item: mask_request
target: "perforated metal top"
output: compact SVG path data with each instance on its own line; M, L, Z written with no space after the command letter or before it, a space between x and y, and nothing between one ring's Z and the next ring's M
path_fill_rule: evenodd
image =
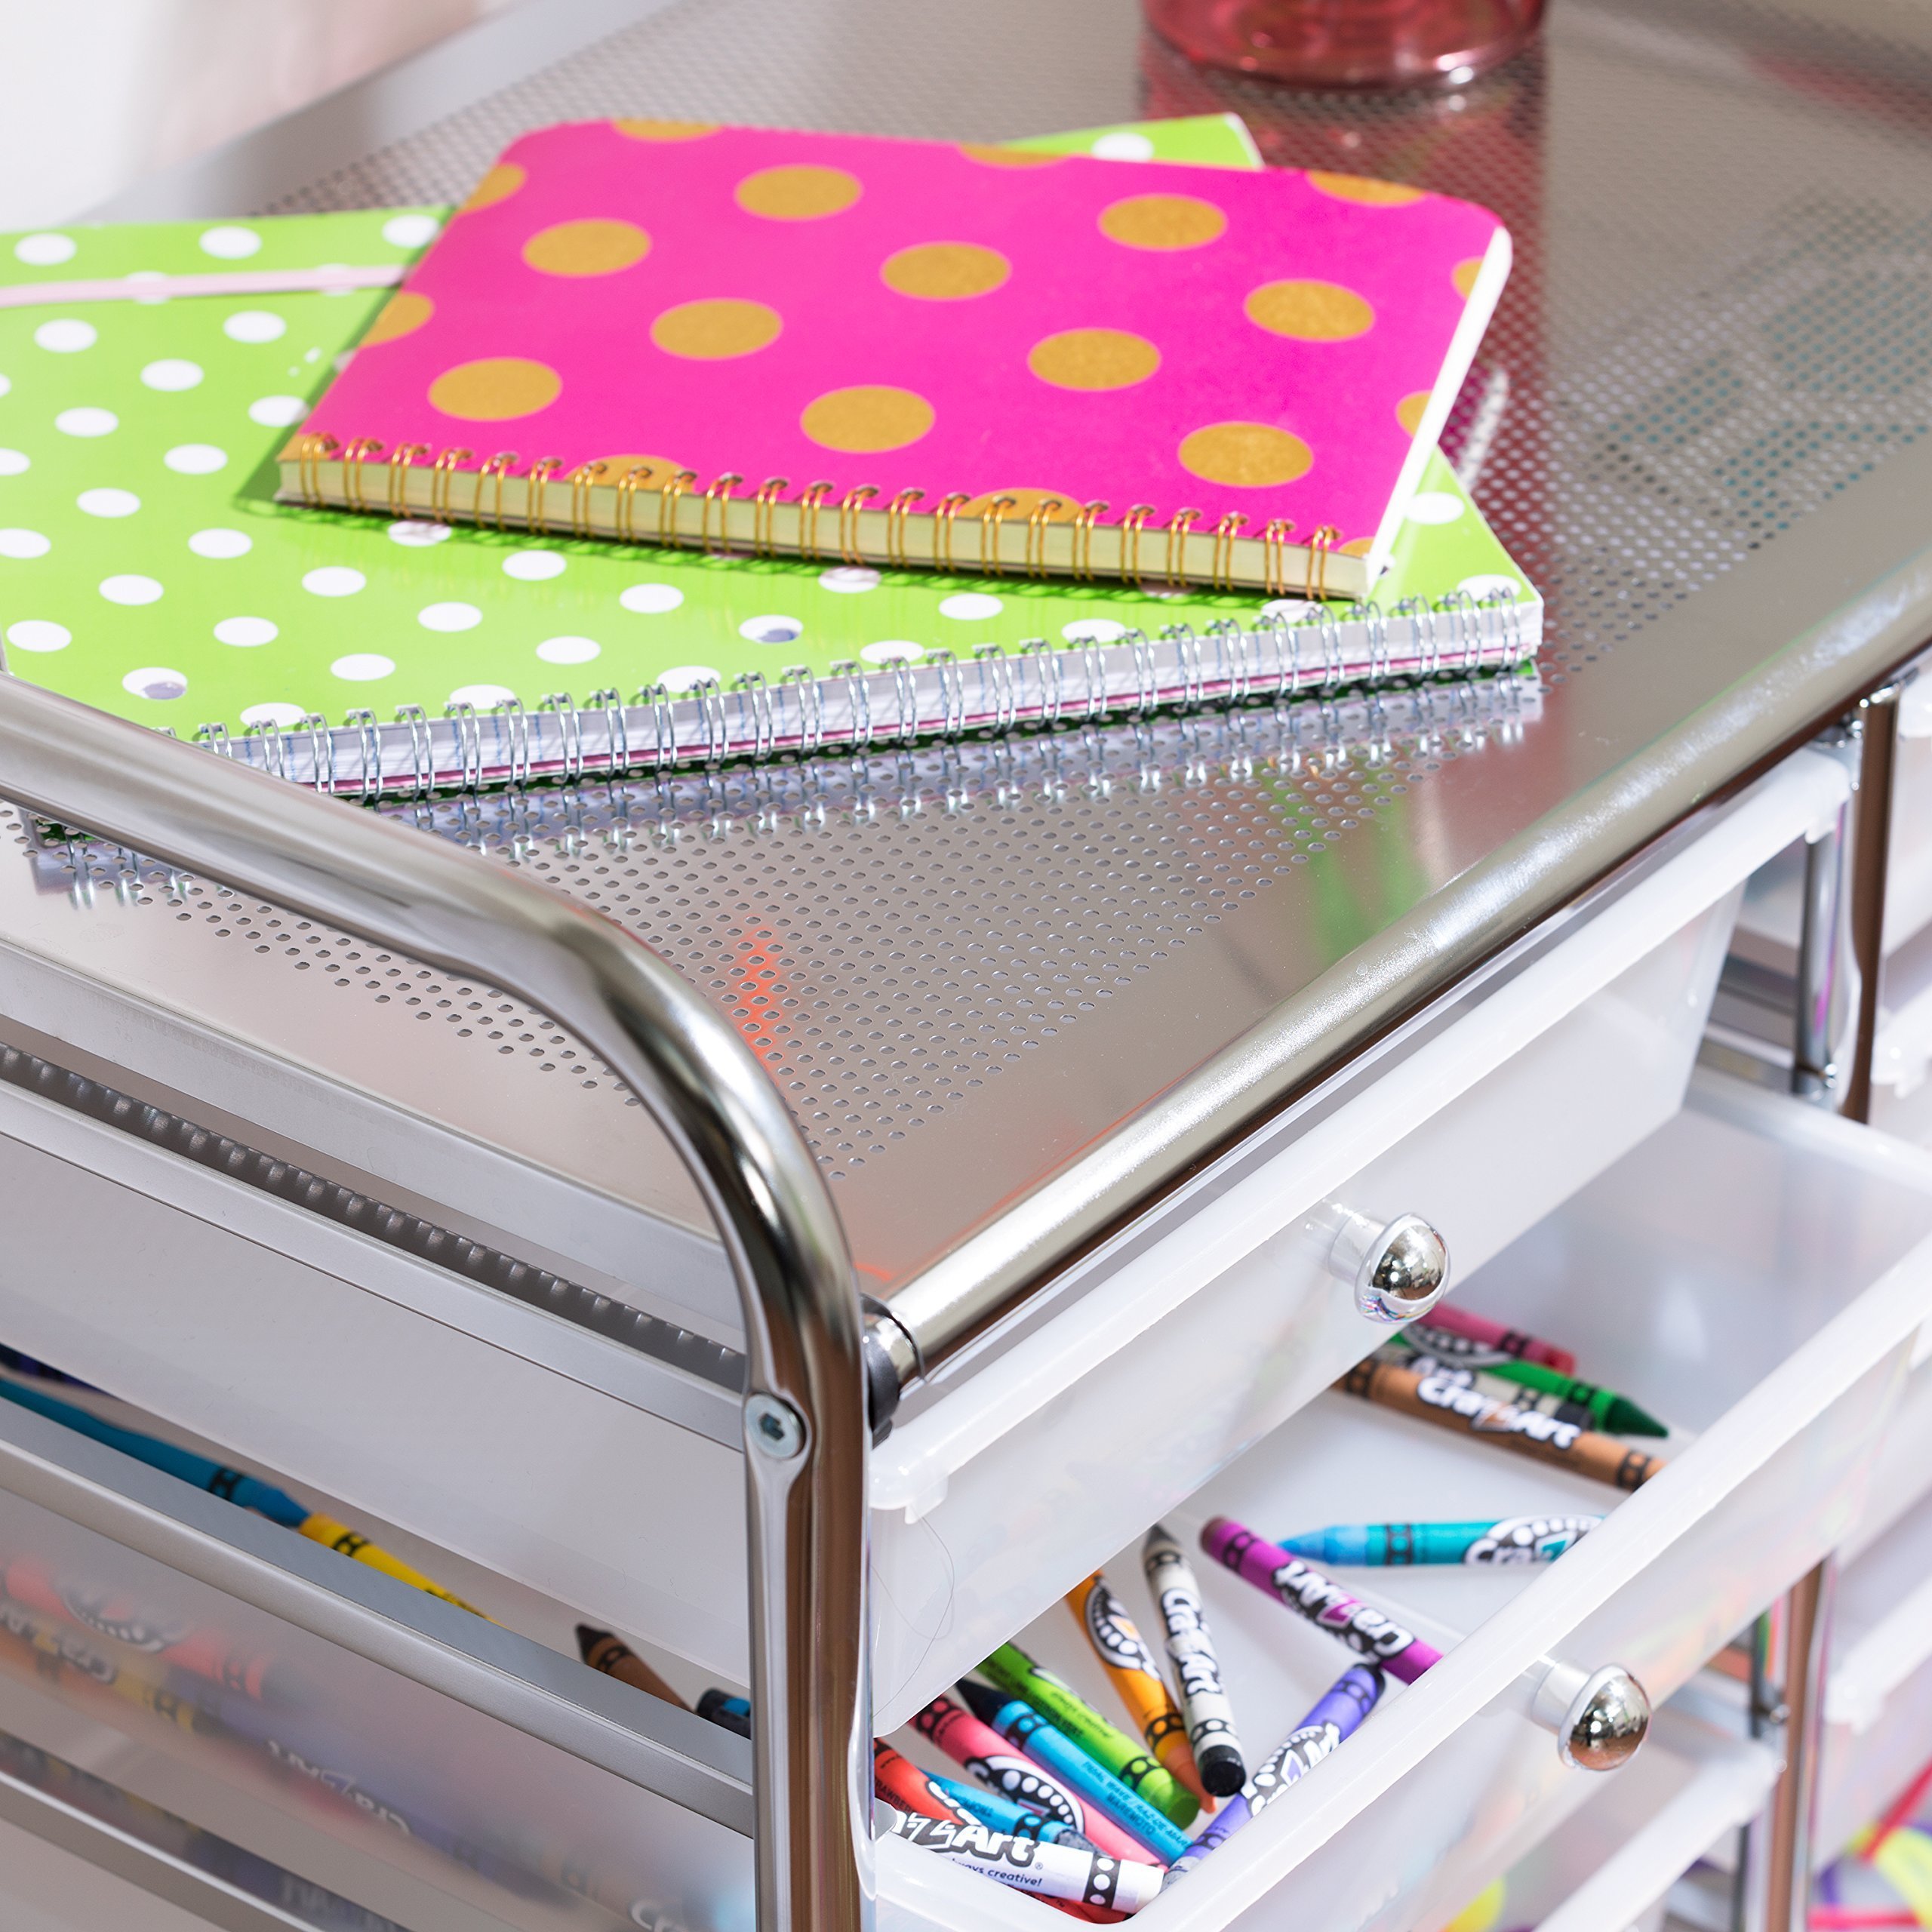
M1270 159L1395 176L1487 202L1514 231L1518 266L1447 439L1485 510L1550 605L1541 715L1452 759L1453 731L1310 766L1291 742L1244 746L1240 726L1164 727L1146 785L1134 733L946 759L682 786L660 804L595 795L488 806L457 826L615 915L676 960L762 1052L826 1165L869 1286L888 1289L1004 1211L1263 1028L1274 1043L1254 1058L1257 1113L1865 688L1932 631L1924 503L1932 481L1932 17L1900 3L1563 5L1538 48L1460 92L1386 98L1307 97L1193 69L1139 29L1131 1L685 0L458 114L327 174L283 208L454 198L523 128L554 118L641 112L981 139L1144 115L1235 109ZM441 989L413 1030L411 1074L345 1048L339 1066L487 1138L695 1220L694 1203L609 1150L610 1094L549 1036ZM367 1028L374 977L338 971L288 1050L317 1064L328 1027ZM479 1074L483 1056L569 1085L571 1104L522 1105L534 1079ZM283 986L326 962L269 954Z

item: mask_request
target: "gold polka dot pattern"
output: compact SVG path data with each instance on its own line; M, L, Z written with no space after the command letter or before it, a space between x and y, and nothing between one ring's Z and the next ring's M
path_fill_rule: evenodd
M362 337L360 347L369 347L405 337L425 325L434 313L434 306L429 297L406 290L393 297L383 308Z
M617 134L635 140L656 143L678 143L699 139L718 132L718 124L673 119L623 118L614 119L610 125Z
M1130 332L1106 328L1084 328L1063 331L1044 338L1033 346L1026 360L1032 374L1056 387L1078 391L1109 391L1126 388L1144 381L1159 368L1160 351L1143 337Z
M525 264L540 272L558 276L593 277L617 272L642 260L651 250L651 237L641 228L626 220L587 219L558 223L540 231L527 241L521 252Z
M1407 205L1423 199L1424 191L1409 186L1371 177L1312 170L1306 177L1312 186L1331 198L1367 206L1392 207Z
M496 357L477 359L457 365L435 378L427 393L432 406L446 415L472 421L505 421L534 414L553 402L562 390L561 378L555 371L543 363L521 357Z
M1154 193L1134 196L1112 203L1103 211L1098 220L1101 233L1123 246L1154 251L1170 252L1196 248L1218 239L1226 230L1226 214L1211 203L1192 195Z
M875 454L906 447L926 435L936 420L933 405L915 392L892 386L862 384L828 392L809 403L800 417L800 426L806 437L822 448L848 454Z
M527 170L515 163L500 163L488 170L457 211L460 214L475 212L501 202L515 193L526 183Z
M1311 468L1313 459L1309 446L1298 436L1273 426L1251 422L1230 421L1202 427L1188 435L1179 446L1179 460L1189 473L1205 481L1242 489L1275 487L1297 480Z
M728 359L752 353L777 340L783 328L782 318L776 310L761 303L734 298L716 298L688 302L663 311L651 324L651 339L657 347L673 355L697 360Z
M1283 280L1268 283L1252 291L1244 302L1244 310L1249 321L1269 333L1291 339L1315 342L1343 341L1367 333L1374 325L1374 312L1368 302L1353 291L1331 282L1315 280Z
M813 165L780 165L758 171L743 178L734 192L737 205L746 212L768 219L791 221L816 220L842 212L859 202L863 191L859 179L844 169Z
M900 294L926 300L946 301L968 299L992 291L1008 281L1011 272L1011 264L1003 253L975 244L940 242L913 245L897 251L883 263L880 275L888 286Z

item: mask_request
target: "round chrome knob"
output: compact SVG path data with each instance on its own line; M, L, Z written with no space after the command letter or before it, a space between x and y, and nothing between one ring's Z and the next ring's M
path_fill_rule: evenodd
M1409 1321L1425 1314L1434 1306L1447 1286L1450 1265L1447 1245L1440 1233L1419 1216L1407 1214L1383 1224L1346 1209L1336 1211L1341 1223L1331 1256L1335 1271L1352 1283L1358 1311L1373 1321L1391 1324Z
M1554 1721L1560 1758L1571 1767L1598 1772L1616 1770L1633 1757L1647 1736L1652 1715L1651 1702L1641 1684L1621 1666L1607 1666L1586 1676L1574 1666L1553 1666L1538 1694L1535 1715L1545 1722Z

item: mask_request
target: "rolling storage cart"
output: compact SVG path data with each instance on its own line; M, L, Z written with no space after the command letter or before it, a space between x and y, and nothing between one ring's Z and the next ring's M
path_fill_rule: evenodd
M1280 1924L1426 1932L1513 1864L1567 1932L1630 1923L1715 1836L1754 1812L1754 1924L1803 1924L1820 1676L1833 1552L1896 1516L1932 1306L1932 1153L1866 1126L1877 975L1842 1002L1855 1057L1793 1096L1694 1064L1747 879L1794 844L1811 851L1792 1060L1887 916L1868 724L1932 629L1922 223L1932 206L1931 28L1903 15L1849 41L1794 7L1567 5L1536 52L1463 94L1367 102L1298 100L1192 74L1136 31L1124 0L1067 0L1060 11L725 2L528 11L133 197L128 214L460 195L504 135L540 120L643 109L983 137L1214 104L1247 115L1271 159L1333 158L1476 196L1512 222L1521 260L1455 454L1552 611L1540 689L1450 680L1395 702L1236 710L751 771L598 769L553 790L359 810L0 679L0 789L18 818L0 854L0 1174L15 1213L0 1260L0 1337L393 1533L497 1621L487 1623L11 1407L0 1408L0 1541L285 1664L367 1772L318 1806L260 1759L68 1681L0 1676L0 1815L224 1927L802 1928L1023 1927L1045 1909L869 1832L869 1745L1010 1636L1085 1681L1058 1598L1153 1523L1601 1508L1603 1493L1323 1392L1441 1291L1576 1342L1603 1377L1654 1386L1680 1435L1668 1469L1540 1574L1406 1572L1378 1593L1447 1654L1305 1784L1145 1910L1150 1932ZM1339 1652L1250 1591L1214 1606L1247 1730L1277 1737L1335 1673ZM1784 1720L1752 1742L1687 1706L1650 1715L1781 1599ZM749 1691L749 1743L560 1655L576 1615L616 1627L663 1664ZM1798 86L1838 60L1887 77L1888 119Z

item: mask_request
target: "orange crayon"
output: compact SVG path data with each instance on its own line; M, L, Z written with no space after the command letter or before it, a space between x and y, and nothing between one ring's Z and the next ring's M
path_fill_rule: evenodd
M1096 1572L1064 1599L1140 1730L1147 1748L1168 1771L1195 1795L1205 1810L1212 1812L1215 1801L1201 1780L1189 1742L1186 1724L1146 1644L1100 1573Z

